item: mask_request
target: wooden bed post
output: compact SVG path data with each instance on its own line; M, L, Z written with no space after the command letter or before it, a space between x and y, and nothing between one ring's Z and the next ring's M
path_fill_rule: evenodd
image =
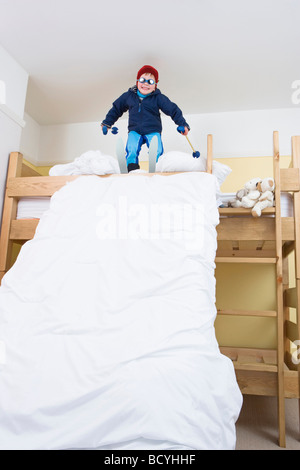
M278 132L274 130L273 137L273 168L275 183L275 227L276 235L275 240L276 246L276 276L277 316L277 373L278 407L279 442L280 447L286 447L285 436L285 404L284 381L284 328L283 305L283 269L282 246L281 208L280 195L281 197L280 176L279 151L279 139Z
M1 230L0 241L0 283L2 278L6 272L10 267L12 247L12 242L10 239L10 230L11 220L16 217L17 207L17 202L15 198L9 197L5 194L3 209ZM20 177L22 169L22 161L23 157L21 153L16 152L12 152L9 159L6 183L7 188L8 179L14 177Z
M300 341L300 191L294 193L294 203L295 237L295 266L296 288L296 294L297 335L297 340ZM300 173L300 136L292 136L292 160L293 168L297 168ZM300 364L298 364L298 378L299 394L300 392ZM299 434L300 432L300 398L299 400ZM300 360L300 354L298 351L298 360ZM300 346L298 343L297 350L299 351Z
M213 174L212 173L213 149L212 144L213 146L212 140L212 136L210 133L207 137L207 169L206 167L207 173Z

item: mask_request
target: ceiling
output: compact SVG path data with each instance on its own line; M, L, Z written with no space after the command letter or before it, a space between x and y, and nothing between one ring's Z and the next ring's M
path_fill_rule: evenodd
M0 0L0 43L7 51L29 74L26 112L40 124L52 124L97 121L102 120L115 99L134 84L137 71L143 65L150 64L157 68L160 74L160 90L179 105L185 114L220 112L227 111L292 107L292 82L300 78L300 0L195 0L110 0Z

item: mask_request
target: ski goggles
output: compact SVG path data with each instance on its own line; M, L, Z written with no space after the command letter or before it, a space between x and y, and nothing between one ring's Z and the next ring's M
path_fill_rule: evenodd
M141 77L137 80L141 83L148 83L150 85L155 85L156 83L154 79L147 79L143 77Z

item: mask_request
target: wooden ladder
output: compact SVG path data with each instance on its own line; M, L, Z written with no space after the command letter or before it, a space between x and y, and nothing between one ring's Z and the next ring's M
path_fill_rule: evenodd
M236 349L232 359L236 370L263 372L272 372L277 374L277 392L278 416L279 446L286 447L285 430L285 407L284 384L284 327L283 304L283 266L282 243L281 211L280 196L280 176L279 153L279 146L278 131L273 132L273 168L275 183L275 210L272 210L275 216L275 256L271 257L229 257L224 256L215 258L217 263L247 263L274 264L276 269L276 311L224 310L218 311L218 314L227 315L252 316L259 317L275 317L277 325L277 346L275 355L269 354L266 349L261 351L261 357L256 356L251 349L244 349L240 357ZM230 348L220 348L223 350L230 350Z
M294 194L294 209L295 231L295 251L294 249L295 259L296 295L296 300L295 304L296 310L296 326L294 323L293 325L295 333L295 338L298 343L300 339L300 191L296 191ZM297 168L298 174L300 179L299 171L300 173L300 136L292 136L292 162L293 168ZM298 363L297 367L298 375L298 384L299 396L300 394L300 365L299 361L300 357L297 354ZM300 432L300 399L298 400L299 412L299 434ZM298 344L299 349L299 343Z

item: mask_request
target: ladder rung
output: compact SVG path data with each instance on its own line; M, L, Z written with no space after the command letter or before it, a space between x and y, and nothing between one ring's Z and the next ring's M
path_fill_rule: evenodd
M253 217L251 211L253 210L250 208L241 208L243 207L237 208L232 208L224 207L226 208L219 207L219 211L220 215L227 216L238 216L242 215L249 216ZM263 209L262 216L267 215L274 214L275 212L275 208L273 207Z
M256 362L250 363L251 362L245 363L241 363L238 361L233 361L234 367L237 370L253 371L262 372L276 372L277 374L278 369L276 365L263 363L254 363Z
M247 263L268 264L276 264L278 258L274 257L265 258L259 257L251 257L253 258L247 257L216 257L215 260L216 263Z
M266 317L274 317L278 316L276 311L262 310L261 311L255 310L233 310L235 309L230 310L226 310L218 309L217 311L218 315L224 315L245 316Z

